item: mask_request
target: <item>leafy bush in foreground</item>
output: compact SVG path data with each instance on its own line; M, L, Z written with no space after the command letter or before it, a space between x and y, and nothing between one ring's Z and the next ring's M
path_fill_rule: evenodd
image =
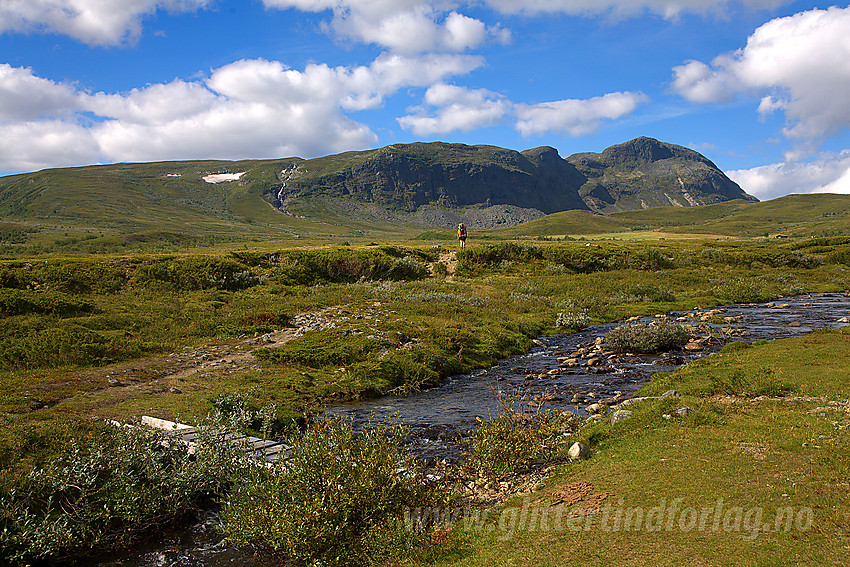
M682 325L661 321L654 321L648 324L625 324L610 331L607 335L605 341L607 347L612 350L618 352L647 353L654 353L670 349L685 344L689 339L689 333Z
M128 429L108 428L91 437L73 440L65 452L32 472L16 486L4 488L0 496L0 564L15 564L72 557L93 550L104 550L126 545L151 526L172 520L196 509L195 504L202 495L220 493L229 481L234 462L229 454L211 447L195 456L190 456L187 448L162 432L142 428Z
M295 561L312 565L362 565L394 550L380 549L384 533L398 536L405 509L438 505L443 501L440 491L426 482L420 464L404 450L406 431L401 425L384 424L368 428L358 435L347 421L336 418L321 419L286 442L291 446L286 458L271 468L259 467L252 470L250 476L227 498L222 514L222 528L228 538L238 544L261 543ZM386 539L396 545L395 536Z

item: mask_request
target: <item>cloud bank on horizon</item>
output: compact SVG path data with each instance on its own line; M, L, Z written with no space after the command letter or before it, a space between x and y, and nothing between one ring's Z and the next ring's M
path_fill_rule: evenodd
M192 60L189 44L169 43L187 72L166 79L142 68L129 88L100 88L95 64L84 67L85 81L73 77L79 67L67 53L74 52L93 58L144 58L156 41L177 41L189 27L234 17L241 3L218 0L8 0L0 4L0 39L16 56L0 63L0 171L11 172L120 161L220 158L310 157L415 139L482 140L512 148L528 144L563 146L620 142L644 134L686 145L714 148L712 157L748 192L763 199L791 193L850 192L850 150L844 147L850 123L850 35L850 9L778 0L705 1L701 0L262 0L264 14L299 38L315 38L322 61L312 54L294 64L286 57L300 42L280 32L260 39L218 34L208 40L222 45L222 64L207 67ZM714 34L734 20L738 29L715 41ZM253 52L267 50L267 56L226 56L246 51L249 38ZM56 52L54 66L72 75L41 71Z

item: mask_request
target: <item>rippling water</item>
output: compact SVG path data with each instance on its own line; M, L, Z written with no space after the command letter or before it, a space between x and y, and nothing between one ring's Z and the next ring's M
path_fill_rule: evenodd
M558 357L572 354L579 346L594 342L621 322L591 327L577 333L541 337L539 345L527 353L504 359L491 368L449 378L438 387L405 397L392 396L368 401L335 405L326 409L329 413L350 418L358 425L397 416L413 429L412 449L424 458L443 457L453 458L456 454L455 438L460 431L471 426L477 418L495 414L501 394L520 395L528 401L540 400L542 406L581 412L587 401L577 404L570 403L577 392L603 398L622 392L628 395L640 388L654 372L673 370L681 364L717 351L729 340L771 340L802 335L821 328L836 328L848 325L840 319L850 317L850 294L816 294L779 299L769 304L737 305L724 307L721 316L737 318L734 323L721 325L705 323L722 335L723 327L731 327L749 334L714 342L701 351L676 353L676 357L662 356L626 356L608 365L563 369L553 376L546 373L559 368ZM249 552L223 544L215 529L217 518L211 511L195 523L183 529L171 532L155 542L117 557L88 563L102 567L259 567L264 564ZM671 320L688 314L684 312L670 314ZM638 322L647 322L653 318L643 318Z

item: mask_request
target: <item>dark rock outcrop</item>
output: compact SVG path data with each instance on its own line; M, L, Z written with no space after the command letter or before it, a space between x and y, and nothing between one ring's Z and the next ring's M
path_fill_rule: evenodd
M540 148L523 153L490 146L474 146L440 143L399 144L372 151L344 154L305 162L298 177L289 181L284 191L285 195L294 197L321 194L336 196L345 195L360 201L375 203L399 212L413 212L425 205L451 209L482 205L516 205L549 213L572 209L588 209L577 190L581 176L572 165L562 159L554 148Z
M588 207L599 212L615 212L640 209L658 206L691 206L711 204L734 199L755 200L730 179L709 160L697 152L684 147L661 142L652 138L642 137L606 149L601 153L579 153L565 158L586 178L578 190Z

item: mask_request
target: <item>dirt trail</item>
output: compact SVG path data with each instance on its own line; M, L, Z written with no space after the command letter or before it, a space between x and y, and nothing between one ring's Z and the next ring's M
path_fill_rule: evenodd
M438 261L446 265L447 269L446 281L453 281L454 277L455 270L458 262L456 256L456 251L442 251L439 256Z
M258 348L273 347L279 347L293 339L296 335L297 329L285 329L262 335L261 337L244 340L221 353L219 345L205 345L193 350L191 355L185 362L189 367L165 374L162 378L168 380L183 380L199 372L218 370L222 368L244 368L258 365L258 361L252 352ZM169 356L180 355L176 353Z
M153 385L172 386L200 373L224 372L230 373L252 369L260 369L260 362L253 353L259 348L278 347L283 345L307 331L326 323L331 311L340 308L330 308L322 310L301 314L293 318L293 327L274 331L266 334L219 343L212 343L186 347L167 355L151 356L114 364L96 369L84 374L85 379L102 380L106 378L108 386L115 390L145 389Z
M294 338L299 330L291 328L275 331L258 337L242 338L223 343L211 343L185 348L166 355L151 356L113 364L77 374L78 378L99 384L92 390L97 391L106 388L114 394L127 393L142 390L164 391L170 388L174 393L179 393L180 384L196 374L219 372L233 373L250 369L259 369L260 362L252 352L259 348L281 346ZM101 401L107 405L111 402Z

